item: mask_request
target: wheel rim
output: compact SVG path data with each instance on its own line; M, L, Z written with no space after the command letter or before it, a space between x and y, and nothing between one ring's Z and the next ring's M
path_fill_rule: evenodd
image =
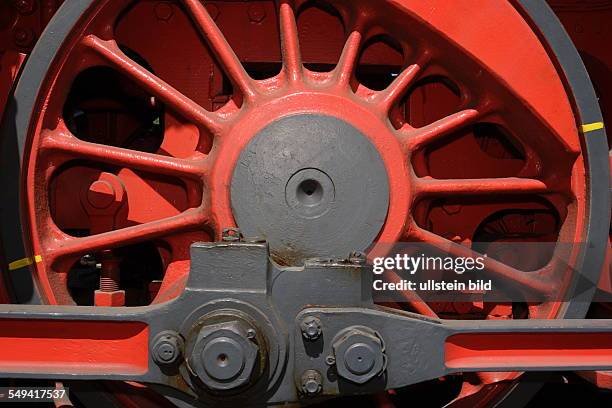
M370 13L353 13L339 1L337 12L354 26L346 31L348 39L336 69L329 73L312 72L302 67L293 9L287 4L281 5L280 12L284 65L279 75L259 82L251 80L215 28L212 18L194 4L193 17L209 32L207 37L236 89L242 91L213 114L187 101L176 92L164 91L151 74L128 61L114 44L105 40L111 33L104 29L95 37L88 36L82 43L76 38L64 45L65 51L58 56L62 69L50 74L49 84L41 99L55 100L58 89L68 89L66 81L88 65L107 64L131 76L165 103L206 129L196 151L190 158L179 158L123 151L106 146L92 146L70 136L67 126L47 126L60 116L60 108L49 105L33 126L31 146L35 146L28 153L28 202L38 204L29 210L33 253L43 255L44 262L37 264L37 275L48 301L64 303L72 301L66 290L66 274L48 273L52 269L66 272L75 261L70 255L80 255L141 240L170 235L172 231L184 229L190 233L168 242L180 264L166 270L159 301L174 296L180 291L180 280L186 276L189 264L185 260L187 243L194 240L220 238L221 229L234 224L228 188L239 155L260 129L280 118L303 113L316 113L346 119L365 134L381 154L388 175L390 188L387 220L378 237L380 242L394 242L401 239L445 243L440 237L413 221L415 197L439 196L443 194L476 195L505 192L512 196L526 192L533 194L561 191L577 200L571 218L567 216L558 240L581 242L584 231L583 218L587 212L584 187L574 182L576 188L570 192L568 184L585 176L575 120L560 80L547 86L519 86L520 78L514 78L513 98L505 99L488 91L500 88L496 80L485 73L486 90L476 99L477 91L461 83L461 109L457 113L421 129L414 129L397 118L396 105L419 77L450 76L449 71L435 58L443 51L455 55L444 43L434 47L425 47L389 87L378 93L358 84L351 72L357 63L360 45L381 32L371 21L380 21L382 11L369 10L367 2L355 2L353 10L366 10ZM168 217L166 225L160 226L158 221L91 238L69 238L57 228L44 199L52 174L66 162L76 158L92 159L204 182L202 187L190 185L188 201L201 194L201 205L193 205L179 216ZM526 146L526 155L541 156L540 160L525 165L520 179L464 181L450 179L441 181L417 176L411 156L417 156L428 141L443 137L455 130L473 123L504 123L510 117L534 117L515 104L526 101L532 103L529 107L548 120L533 120L530 131L544 131L550 139L535 141L536 147ZM576 167L558 172L568 176L564 181L547 179L544 184L536 178L528 179L524 176L550 162L563 150L568 160L576 158ZM554 108L539 101L537 94L545 91L556 93L563 102ZM89 19L115 13L105 2L99 2L90 12ZM412 6L408 14L401 4L395 13L414 20L426 14ZM429 39L450 30L447 16L438 18L439 25ZM554 67L547 58L529 69L554 73ZM555 317L559 310L558 303L538 311L539 317ZM84 64L69 63L76 51L84 52L89 60ZM549 142L551 137L563 149L535 152ZM545 55L543 48L534 46L533 56ZM493 73L501 78L507 78L509 74L501 69ZM513 108L517 110L505 118L502 111ZM207 223L209 234L198 232ZM210 152L206 146L211 137L213 141ZM474 62L467 59L463 62L467 67ZM390 28L398 23L390 19ZM507 90L501 90L500 95L507 96ZM104 27L99 21L92 26ZM539 284L524 280L525 284Z

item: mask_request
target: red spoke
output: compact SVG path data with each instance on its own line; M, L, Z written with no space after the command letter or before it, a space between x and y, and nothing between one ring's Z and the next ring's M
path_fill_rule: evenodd
M288 2L281 2L279 12L280 20L281 44L284 68L290 81L296 81L302 76L302 62L296 20L293 8Z
M404 302L408 303L413 309L417 313L430 317L434 318L438 318L438 316L435 312L421 297L418 293L408 290L399 292L402 297ZM385 274L385 278L387 282L398 283L402 282L400 276L396 273L388 270Z
M458 130L471 124L481 116L479 111L472 109L467 109L446 117L421 128L415 129L408 126L402 129L402 133L408 148L412 150L420 149L426 145L447 136L453 132Z
M100 250L119 247L171 235L182 232L186 232L202 228L209 222L209 217L207 212L202 208L193 208L175 216L143 224L120 229L104 233L81 238L67 238L56 243L48 246L48 257L51 258L51 262L62 258L95 252Z
M357 31L353 31L349 36L345 44L336 69L337 81L339 86L343 87L347 87L353 77L356 65L359 57L359 53L361 45L362 37L361 33Z
M193 160L176 158L105 145L98 144L82 141L73 136L66 131L48 131L43 132L43 148L62 153L77 159L81 158L127 168L153 173L179 177L200 178L206 173L204 165Z
M141 66L130 58L120 49L115 41L106 41L91 35L82 40L84 44L105 59L124 74L139 84L143 89L152 94L161 100L172 109L184 117L204 127L214 134L221 133L221 127L220 118L216 115L207 111L202 107L152 73Z
M524 272L505 264L490 257L484 257L484 272L495 278L513 285L519 289L525 289L538 294L546 295L555 289L555 285L549 280L544 279L537 275L537 272ZM414 225L408 233L408 237L432 246L443 253L456 257L483 257L483 255L476 252L469 248L449 240L443 237Z
M383 91L378 95L375 101L383 112L388 113L395 104L399 103L406 93L411 85L412 85L422 70L422 66L418 64L412 64L399 74L399 76Z
M251 79L238 58L220 30L200 0L183 0L183 3L195 22L198 29L211 49L211 50L230 79L241 92L246 99L252 99L256 94L254 81Z
M415 186L416 194L420 196L452 196L483 195L492 194L497 195L506 194L536 194L548 191L548 187L544 182L535 179L511 177L505 178L462 179L436 179L429 177L417 178Z

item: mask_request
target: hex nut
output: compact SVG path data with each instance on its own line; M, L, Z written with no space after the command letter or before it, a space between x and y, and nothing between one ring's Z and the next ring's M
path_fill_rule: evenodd
M94 305L99 306L116 307L125 305L125 290L106 291L102 290L94 290Z
M386 357L384 353L384 345L380 336L374 331L366 327L354 326L343 331L335 338L332 348L333 348L337 372L340 377L358 384L363 384L385 371Z
M252 379L258 360L259 348L252 338L251 332L252 328L244 322L237 320L233 320L228 322L204 326L199 332L188 360L189 367L194 375L198 377L205 386L215 391L229 391L247 385Z
M153 341L152 354L153 359L158 365L163 366L171 365L177 363L182 356L183 340L176 332L170 331L165 331L158 334Z
M300 326L301 331L304 338L311 341L315 341L321 336L322 332L322 325L320 319L316 317L312 316L307 316L301 321Z

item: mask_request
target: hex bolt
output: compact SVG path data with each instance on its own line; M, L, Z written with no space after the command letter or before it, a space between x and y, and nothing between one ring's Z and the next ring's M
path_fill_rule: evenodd
M115 189L111 183L105 180L95 180L90 186L87 192L87 199L91 206L98 209L103 209L107 208L115 201L116 195Z
M316 317L312 316L307 316L301 321L300 326L301 331L304 338L311 341L315 341L321 336L322 332L322 325L320 319Z
M113 173L101 172L97 178L84 185L80 195L81 202L86 212L90 215L98 216L94 229L113 227L114 218L120 208L125 202L127 194L125 186L119 177ZM106 227L101 227L100 224L106 224ZM93 233L98 233L103 231L92 232Z
M386 358L384 353L385 347L379 334L373 330L366 327L359 326L355 326L346 329L336 336L333 342L333 349L338 376L346 380L359 384L363 384L383 373L386 368Z
M164 366L175 364L179 359L181 357L182 351L181 352L183 342L179 335L175 332L169 331L159 333L153 342L152 352L152 356L157 365Z
M261 374L260 356L261 352L255 339L257 333L249 324L239 318L225 322L203 326L199 332L190 353L188 364L190 371L207 387L216 391L228 391L248 385L257 376Z
M120 290L120 263L121 259L115 256L111 250L104 250L100 252L100 262L101 266L100 271L100 290L104 292L114 292Z
M247 338L251 339L255 339L257 334L257 332L253 329L248 329L247 332Z
M322 391L322 377L320 373L315 370L309 369L304 372L301 377L301 390L303 394L310 397L314 396L318 394Z

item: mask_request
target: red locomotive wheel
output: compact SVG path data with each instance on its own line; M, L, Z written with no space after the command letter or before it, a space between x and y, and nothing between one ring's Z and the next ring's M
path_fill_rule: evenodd
M547 43L550 34L535 22L547 21L558 34L560 26L544 5L524 7L514 2L375 0L284 1L138 1L87 0L65 2L37 45L19 81L12 107L15 120L6 122L20 159L10 182L21 194L18 234L6 227L3 232L8 260L30 257L35 296L47 304L134 306L166 301L179 295L188 276L190 243L222 239L224 229L238 226L245 235L265 237L276 262L292 265L314 256L339 257L376 243L423 242L459 253L477 242L546 242L571 243L565 273L553 278L554 255L525 272L507 262L488 260L487 269L495 278L541 293L552 293L570 301L532 304L428 304L412 300L401 307L424 314L453 319L495 319L584 317L593 288L576 293L578 279L597 282L607 238L609 168L605 139L589 140L581 126L597 120L598 112L583 108L596 102L589 92L572 88L582 63L560 38ZM495 405L518 387L513 373L482 374L453 377L374 398L376 404L401 404L406 395L435 392L439 404ZM120 384L109 387L121 403L143 406L144 395L136 402ZM13 280L20 301L28 282ZM151 396L148 405L162 404Z

